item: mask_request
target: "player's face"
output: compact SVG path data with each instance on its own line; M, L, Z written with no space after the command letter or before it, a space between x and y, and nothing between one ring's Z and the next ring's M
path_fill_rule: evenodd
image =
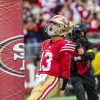
M60 26L56 23L52 22L50 22L48 26L48 32L47 32L50 37L57 35L58 35L60 34L56 32Z
M49 31L52 31L60 27L59 26L57 23L51 22L50 21L49 27Z

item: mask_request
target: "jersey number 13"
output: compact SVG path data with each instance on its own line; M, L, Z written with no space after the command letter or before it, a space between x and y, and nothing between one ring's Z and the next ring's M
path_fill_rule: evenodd
M40 64L40 71L49 71L51 67L51 62L53 57L52 52L48 52L44 53L43 51ZM46 66L42 65L41 63L44 57L48 58L45 60L46 64Z

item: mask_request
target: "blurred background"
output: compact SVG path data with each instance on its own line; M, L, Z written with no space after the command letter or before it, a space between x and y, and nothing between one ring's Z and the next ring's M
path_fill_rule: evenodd
M26 56L25 61L26 69L25 71L26 75L25 84L26 94L30 94L31 90L33 87L35 76L35 75L37 72L39 64L41 52L41 48L42 42L46 39L50 38L44 31L44 29L48 22L51 17L57 14L60 14L66 16L70 21L72 26L73 25L74 25L81 22L85 24L88 28L88 33L87 35L89 39L89 41L93 43L94 45L95 58L92 62L91 65L93 69L94 74L96 77L96 84L98 92L100 92L100 84L98 80L98 79L100 80L100 40L100 0L23 0L23 17L24 27L23 31L24 35L25 51ZM67 87L70 89L66 89L66 94L73 94L72 87L70 86Z

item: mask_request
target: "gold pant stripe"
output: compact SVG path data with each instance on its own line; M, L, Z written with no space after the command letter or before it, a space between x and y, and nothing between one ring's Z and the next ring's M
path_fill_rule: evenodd
M39 100L43 100L46 96L55 86L58 82L58 78L56 76L54 80L44 91L43 94L39 99Z
M44 82L39 84L35 87L33 89L30 96L29 96L28 100L47 100L53 96L55 96L57 93L59 89L59 78L54 76L48 75L47 74L46 80Z

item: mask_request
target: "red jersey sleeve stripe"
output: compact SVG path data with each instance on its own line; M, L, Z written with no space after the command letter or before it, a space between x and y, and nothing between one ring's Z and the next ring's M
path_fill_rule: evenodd
M64 45L71 46L75 46L72 44L66 44Z
M74 49L61 49L60 52L63 51L67 51L65 50L69 51L73 51L74 53Z
M76 49L73 47L69 46L66 46L62 47L62 49L65 48L69 48Z
M76 47L72 44L68 44L70 43L66 44L62 47L60 51L65 51L65 50L74 52L75 48Z

